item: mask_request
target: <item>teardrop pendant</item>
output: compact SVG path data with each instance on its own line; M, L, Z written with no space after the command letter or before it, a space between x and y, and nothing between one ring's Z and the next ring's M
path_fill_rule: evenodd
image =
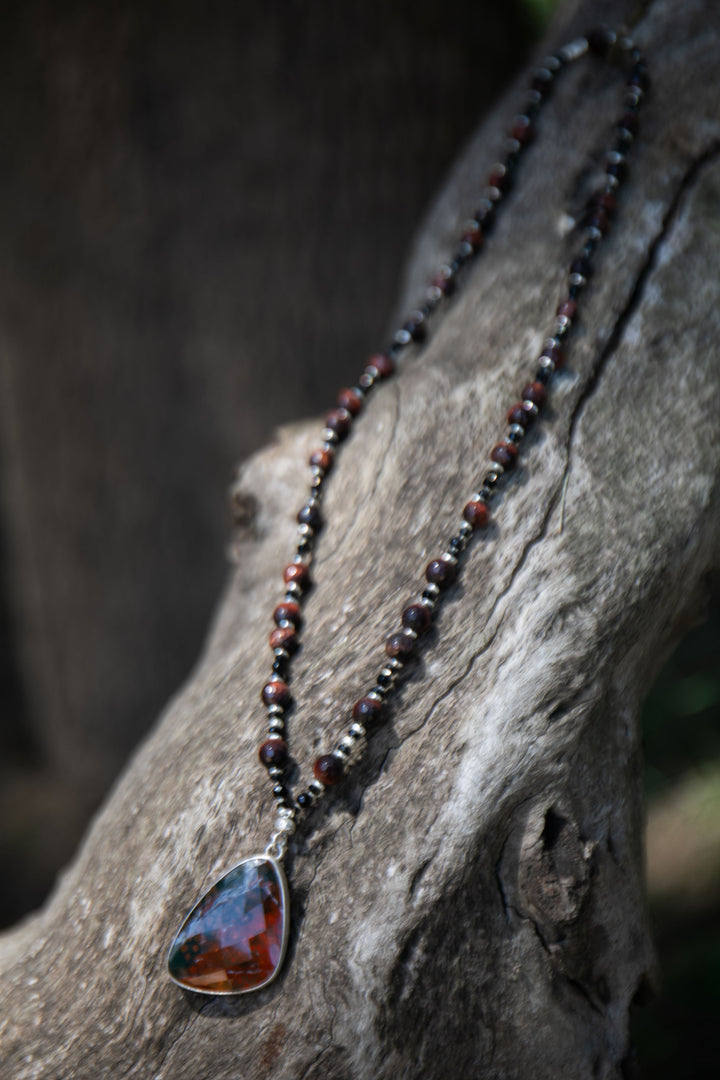
M280 862L270 855L259 855L244 859L215 883L191 910L174 939L168 958L168 971L171 979L184 988L200 993L225 995L246 993L266 986L277 976L285 956L289 927L289 894L286 876Z

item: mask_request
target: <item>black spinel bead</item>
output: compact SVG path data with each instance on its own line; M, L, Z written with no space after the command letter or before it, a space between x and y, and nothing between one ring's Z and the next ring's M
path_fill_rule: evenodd
M519 444L523 436L520 432L511 432L507 436L508 440L514 443Z
M423 599L434 601L437 599L437 595L433 590L424 589L421 595Z
M312 795L307 792L302 792L297 798L297 803L300 808L305 809L312 806L313 800Z
M303 539L298 543L297 548L297 553L302 556L307 554L312 550L312 545L309 539Z
M498 483L499 479L498 475L494 473L488 473L483 479L482 483L484 487L492 489L496 487Z
M274 661L272 667L273 674L274 673L282 676L287 670L287 658L278 657Z
M385 689L389 688L392 684L392 678L391 676L380 673L377 677L378 686L379 685Z
M378 679L378 683L372 687L370 693L376 694L382 698L386 695L387 691L387 685L379 683L381 682Z
M456 556L462 552L463 548L462 541L456 537L452 537L449 542L448 547L448 551L452 554Z
M545 384L549 383L552 373L548 369L544 368L539 368L535 373L534 377L534 381L540 382Z

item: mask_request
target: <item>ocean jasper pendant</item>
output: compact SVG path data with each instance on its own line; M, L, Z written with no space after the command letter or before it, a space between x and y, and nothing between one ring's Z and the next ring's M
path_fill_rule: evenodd
M218 880L189 913L175 938L168 957L169 976L183 988L206 994L240 994L259 989L269 984L277 975L285 956L289 926L289 897L287 881L281 863L268 854L246 858Z

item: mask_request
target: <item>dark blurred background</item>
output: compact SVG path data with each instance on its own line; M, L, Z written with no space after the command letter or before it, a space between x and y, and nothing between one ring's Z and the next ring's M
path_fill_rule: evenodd
M168 3L8 0L0 7L0 550L0 754L0 924L7 926L42 901L115 775L194 662L225 575L230 518L226 495L234 464L270 437L276 424L317 412L383 341L412 234L448 167L482 116L525 60L555 4L550 0L391 0ZM683 643L648 704L649 881L664 976L663 995L637 1021L638 1054L646 1076L714 1077L712 1033L720 1001L720 623L717 616Z

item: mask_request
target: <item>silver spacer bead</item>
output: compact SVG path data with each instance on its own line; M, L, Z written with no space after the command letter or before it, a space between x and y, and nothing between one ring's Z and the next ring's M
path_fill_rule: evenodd
M338 745L333 752L334 756L342 760L344 764L349 760L350 756L350 751L338 744Z
M382 703L383 699L375 690L369 692L366 696L379 703Z
M538 406L533 402L527 401L523 403L532 407L527 410L534 418L538 415L539 411ZM541 360L548 360L551 365L553 362L546 357L542 357Z
M546 356L540 356L538 363L541 369L549 374L553 374L555 370L555 363L550 357Z
M440 591L439 587L434 583L428 583L425 587L425 593L428 593L435 600L439 597Z
M277 766L271 766L268 770L268 775L273 779L280 779L283 775L283 769Z
M280 647L273 649L273 654L276 659L289 659L290 654L285 648Z
M505 144L506 148L508 154L518 154L522 148L522 144L516 138L508 137Z
M572 323L572 319L567 315L558 315L556 318L556 326L565 328L570 327Z
M314 535L314 530L311 525L305 524L300 524L298 527L298 532L301 537L306 538L312 538Z
M576 287L584 287L587 281L587 280L582 274L578 273L571 273L569 276L569 285Z
M411 335L408 330L401 328L395 334L393 339L396 344L406 346L412 341Z
M315 779L308 785L308 789L315 798L317 798L323 795L325 791L325 785L320 781Z
M403 669L404 665L403 661L396 657L388 660L386 667L392 669L395 674L397 674Z
M277 704L272 704L267 707L267 712L270 717L283 717L285 710L284 706Z
M432 285L427 288L426 295L427 302L434 306L439 303L443 296L442 290L438 286Z
M500 201L503 196L501 191L499 188L492 186L488 186L485 190L486 197L493 203ZM468 243L468 245L472 253L472 249Z
M487 472L492 475L498 477L502 476L505 470L504 470L503 466L496 462L492 462L488 467Z
M288 582L285 591L287 597L292 600L296 600L302 596L302 587L296 582Z
M328 445L328 449L334 447L339 441L339 437L335 431L329 428L323 428L321 435L323 442Z
M458 558L449 552L442 552L440 558L454 566L457 566L458 562Z
M526 432L524 426L517 424L512 424L509 430L510 435L516 437L516 439L521 439L525 436Z
M389 667L385 666L380 670L379 675L381 677L393 679L396 677L396 672Z
M458 529L458 533L463 540L468 541L472 535L474 531L471 525L467 521L463 520ZM479 493L474 493L470 501L483 501Z
M354 722L349 729L350 733L357 738L363 738L366 734L366 729L363 725L358 722ZM376 697L375 700L383 700ZM374 697L371 694L366 696Z
M559 51L559 55L564 62L568 63L573 62L580 58L588 51L589 45L586 37L580 37L563 46Z
M549 55L543 59L542 64L543 67L553 73L557 73L562 66L561 62L557 56Z
M274 828L275 832L289 836L293 835L296 830L296 822L291 818L277 816L274 822Z
M348 736L344 736L338 745L335 752L339 756L343 756L348 759L356 749L356 745L354 740Z

